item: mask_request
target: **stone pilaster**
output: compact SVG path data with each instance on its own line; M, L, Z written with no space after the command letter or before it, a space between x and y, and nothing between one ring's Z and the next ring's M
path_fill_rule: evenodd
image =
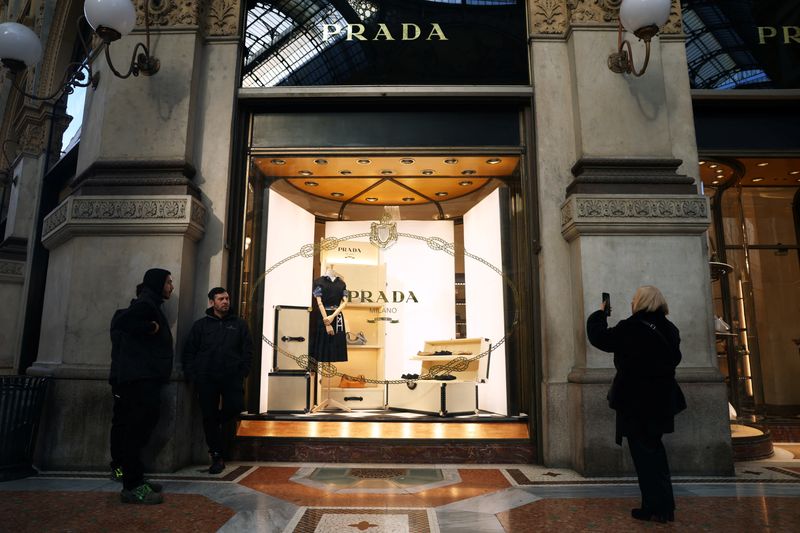
M649 66L642 77L616 74L607 67L607 57L617 49L618 0L530 0L529 5L530 36L537 132L536 155L541 224L540 285L542 289L542 364L543 460L547 465L571 467L590 475L610 475L633 470L627 452L614 444L614 415L604 398L614 372L612 358L588 345L585 332L585 317L598 306L601 292L610 292L615 303L614 319L626 318L631 297L640 284L659 285L670 303L671 317L682 331L684 360L678 375L690 403L689 410L678 417L675 434L665 438L675 472L726 475L732 472L726 391L714 359L710 285L705 233L709 222L708 203L697 193L697 162L685 52L682 41L679 2L674 1L670 19L652 43ZM644 59L644 44L629 35L637 69ZM562 305L567 294L571 305ZM570 275L563 275L568 264Z

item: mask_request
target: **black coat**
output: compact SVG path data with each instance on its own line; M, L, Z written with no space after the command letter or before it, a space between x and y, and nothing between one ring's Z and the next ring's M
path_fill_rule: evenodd
M140 294L127 309L116 312L111 324L112 350L112 369L110 381L120 384L144 380L168 381L172 372L174 352L173 339L167 319L161 309L163 299L147 287L143 287ZM157 332L153 322L159 325Z
M230 313L221 319L213 315L213 307L206 310L206 316L196 321L192 327L182 353L182 363L186 380L205 382L219 378L232 377L244 377L249 373L252 360L253 344L247 324L244 320Z
M674 432L674 415L685 408L685 401L675 378L675 369L681 360L679 330L661 313L638 312L609 329L604 311L596 311L589 316L587 322L587 333L591 344L601 350L614 353L614 364L617 371L608 397L610 406L617 411L617 444L621 443L621 436L653 436ZM655 325L655 331L646 324Z

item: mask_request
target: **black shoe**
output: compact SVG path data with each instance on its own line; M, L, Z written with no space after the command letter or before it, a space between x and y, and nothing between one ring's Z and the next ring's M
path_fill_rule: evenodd
M674 510L667 513L658 513L639 508L635 508L631 510L631 518L644 521L652 521L662 523L666 523L669 521L674 521Z
M456 378L457 377L449 374L444 374L446 375L441 375L435 376L435 380L446 381L455 380Z
M221 454L215 453L211 455L212 460L212 464L209 468L209 474L218 474L222 472L225 468L225 464Z
M149 480L145 480L145 484L146 484L151 488L153 492L157 493L161 493L163 490L163 486L160 484Z

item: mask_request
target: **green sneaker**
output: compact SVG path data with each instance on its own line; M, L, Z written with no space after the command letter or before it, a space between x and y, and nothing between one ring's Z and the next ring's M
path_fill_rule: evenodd
M123 473L122 468L118 466L114 468L112 465L110 479L117 482L122 482L123 478Z
M120 494L121 503L140 504L150 505L163 503L163 497L161 494L154 492L150 486L145 483L131 490L123 490Z

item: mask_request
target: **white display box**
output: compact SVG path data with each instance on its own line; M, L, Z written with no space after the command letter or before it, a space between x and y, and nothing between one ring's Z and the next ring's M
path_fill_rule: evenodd
M488 377L490 350L489 340L484 338L467 338L443 340L426 341L423 352L450 351L452 355L414 355L409 359L421 362L420 374L425 375L438 366L443 366L460 357L469 359L483 353L488 355L469 363L465 369L451 372L456 379L444 381L432 379L413 382L387 385L387 408L394 410L399 410L443 416L478 413L478 383L484 382Z
M384 387L347 388L330 388L330 398L339 402L354 410L363 409L384 409L386 405L384 393ZM321 392L322 400L329 391L325 390Z
M308 413L313 405L313 385L315 378L313 373L298 371L282 371L268 373L268 395L267 412L274 413Z
M428 380L422 380L414 383L406 384L387 384L387 404L389 409L406 411L443 416L463 414L477 414L477 383L473 381L469 382Z

